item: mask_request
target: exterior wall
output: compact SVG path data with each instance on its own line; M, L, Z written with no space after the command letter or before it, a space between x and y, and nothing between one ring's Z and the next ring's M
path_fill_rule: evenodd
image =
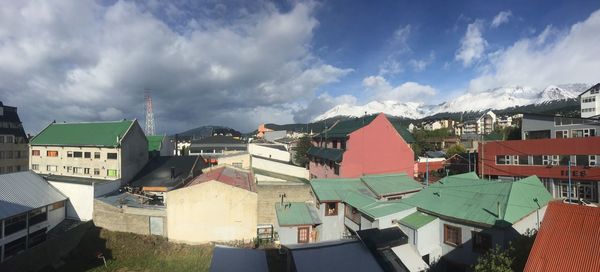
M570 131L572 130L591 129L596 129L596 137L600 134L600 122L592 123L589 120L587 124L584 124L556 125L557 120L568 120L572 119L579 120L583 120L576 118L571 118L548 116L525 115L522 120L522 139L529 139L528 133L534 131L539 131L548 130L550 133L550 138L556 138L556 130L566 130Z
M512 227L520 234L524 234L528 231L526 230L531 230L535 229L538 230L540 225L543 220L546 211L547 205L542 207L539 210L535 212L530 214L514 224L513 225Z
M596 89L594 94L592 94L592 90L587 91L581 94L580 98L579 96L580 102L581 117L584 118L596 117L600 115L600 95ZM593 96L595 101L587 102L583 103L583 99L588 98L592 98ZM593 109L593 111L584 111L584 109Z
M275 224L277 220L276 218L275 205L281 201L280 195L285 194L284 202L299 202L314 201L314 198L311 193L310 185L306 184L288 183L290 184L276 185L263 185L259 184L257 185L258 201L258 218L257 220L258 224Z
M168 238L174 241L192 244L197 244L215 241L249 240L256 237L257 225L257 194L243 189L227 185L217 181L210 181L199 184L167 192L167 215L168 219L167 226Z
M69 198L69 200L66 206L67 210L67 218L77 219L83 221L92 220L93 216L94 198L105 194L114 191L119 188L120 184L119 180L98 184L80 184L61 182L48 180L50 184L60 191L63 194Z
M345 206L341 201L338 205L338 214L335 216L325 216L325 203L321 203L318 208L320 217L322 224L317 227L319 235L317 239L319 241L323 241L338 240L342 238L345 231L344 218L344 214Z
M123 206L122 208L116 207L99 200L94 200L94 206L93 221L96 226L113 231L126 232L146 235L150 235L150 217L161 217L163 220L163 232L162 236L166 236L167 232L167 223L166 210L164 209L151 208L146 209Z
M256 144L252 144L252 143L248 145L248 151L251 155L263 157L284 162L289 162L291 161L291 157L290 152L281 150L267 146Z
M143 131L137 122L134 122L132 126L121 141L121 151L120 155L121 165L121 180L123 184L127 184L145 165L148 161L148 142Z
M276 225L276 230L278 234L279 240L282 245L294 244L298 244L298 228L301 227L308 227L309 229L309 243L311 242L315 242L313 239L314 235L315 235L319 236L315 233L316 231L317 230L310 225L302 226L280 226Z
M29 168L39 174L43 174L90 178L112 180L119 179L122 172L120 167L121 157L119 148L82 147L52 146L30 146L29 154L32 154L32 150L39 150L40 156L30 156L30 163ZM90 152L92 158L81 158L67 157L68 151L73 152ZM88 168L90 172L87 174L82 173L78 174L72 171L68 171L67 167L75 167ZM116 169L118 174L115 178L108 176L108 169ZM47 151L58 151L58 157L47 157ZM106 158L108 153L115 153L119 154L116 160ZM57 171L47 171L47 165L53 165L57 166ZM94 159L94 152L100 152L100 159ZM94 169L99 169L99 175L94 175ZM33 168L32 165L37 165L37 170Z
M310 171L309 174L311 179L314 178L341 178L341 166L340 169L340 174L336 174L334 168L331 167L330 168L328 164L324 163L318 163L311 160L310 162L309 160L309 167Z
M408 236L408 243L415 245L421 256L429 255L430 263L434 262L442 256L441 245L443 241L441 240L439 231L440 227L440 219L436 219L418 229L413 229L409 227L399 224L400 229Z
M252 168L255 168L277 173L285 174L285 175L297 177L307 179L309 179L309 171L305 168L283 163L277 162L256 157L252 157Z
M66 211L66 204L68 201L67 199L64 206L53 210L49 210L51 209L51 205L48 206L48 221L47 219L48 225L48 230L50 230L57 226L60 223L65 219Z
M161 146L160 152L160 156L173 156L175 151L174 150L174 144L167 138L169 137L163 137L163 140Z
M12 172L24 171L28 170L29 163L28 162L28 145L25 143L0 143L0 174ZM1 137L7 134L0 134ZM14 137L14 135L10 135Z
M353 178L369 174L391 173L404 172L409 176L413 176L414 158L414 154L410 146L405 142L392 125L382 113L368 125L351 133L346 145L347 149L344 153L340 171L341 177Z
M218 166L223 165L227 165L234 166L234 163L235 164L237 168L240 164L242 169L250 169L251 165L251 163L250 154L246 153L241 153L241 154L225 156L219 158L218 161Z
M266 131L264 134L264 139L268 141L272 142L278 139L285 138L287 135L287 131L283 130L279 130L281 131Z

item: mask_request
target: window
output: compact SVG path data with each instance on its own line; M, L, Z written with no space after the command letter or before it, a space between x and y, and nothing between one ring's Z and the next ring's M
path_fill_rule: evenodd
M48 150L47 153L47 157L58 157L58 151L54 151Z
M94 175L98 176L99 174L100 176L100 169L98 168L94 168Z
M82 152L78 151L74 152L73 153L73 157L76 158L82 158L82 154L83 156Z
M444 243L445 243L452 246L458 246L460 245L462 241L461 232L461 228L459 227L452 226L444 224Z
M597 164L597 160L599 156L595 155L589 155L589 166L596 166Z
M0 136L0 143L4 143L5 142L4 139L5 139L4 136Z
M117 153L107 153L107 159L117 159Z
M340 149L345 150L346 150L346 142L345 140L341 140L340 145Z
M243 163L237 162L233 163L232 162L232 166L239 168L243 168Z
M71 151L67 151L67 156L68 158L72 158L73 156L73 152Z
M60 202L55 203L51 205L49 205L49 211L55 210L60 208L64 207L65 203L64 201L60 201Z
M582 103L586 103L595 102L595 97L584 97L586 98L582 98Z
M84 174L90 174L90 168L84 168Z
M529 156L525 155L522 155L518 156L518 164L521 165L528 165L529 163Z
M40 150L32 150L32 156L40 156Z
M117 177L117 173L118 171L114 169L108 169L107 172L107 176L112 177Z
M13 151L8 151L7 154L7 159L12 159L14 154L13 155Z
M559 158L560 158L559 161L559 165L564 166L568 166L570 161L571 161L571 156L569 155L560 155Z
M20 215L14 216L9 218L5 220L5 227L4 231L5 231L4 235L5 237L9 235L25 229L26 227L26 219L27 215L26 214L22 214Z
M39 244L45 241L46 239L46 234L47 228L44 228L29 234L28 245L28 247L31 247Z
M543 155L542 158L542 164L545 165L559 165L559 156L557 155Z
M91 158L91 152L84 152L84 158Z
M66 171L69 173L73 172L73 167L71 166L66 166Z
M6 143L14 143L14 137L11 135L7 136L5 136L6 140Z
M334 216L338 214L338 203L336 202L327 202L325 206L325 215L328 216Z
M595 136L595 129L581 129L579 130L572 130L572 137L575 138L586 137Z
M600 91L600 89L592 89L590 92L590 94L594 95L592 94L598 94Z
M569 136L569 134L567 130L558 130L556 131L555 132L555 138L568 138Z
M47 165L47 171L52 172L56 172L58 168L56 165Z
M472 251L482 253L490 249L492 245L492 240L490 235L485 233L477 232L472 232L472 236L473 246Z
M29 212L29 226L32 226L39 223L43 222L47 220L47 216L46 207L44 207Z
M26 238L28 237L23 237L9 243L5 244L4 249L4 261L8 258L18 254L26 249Z
M340 166L336 163L333 168L334 168L334 173L335 175L339 175L340 174L339 170Z
M497 155L496 158L496 164L498 165L502 165L506 164L506 156L504 155Z
M298 227L298 243L308 243L309 241L309 227Z
M73 167L73 173L76 174L82 174L83 172L83 168L79 167Z
M576 165L579 166L589 166L589 155L576 155Z
M94 159L100 159L100 152L94 152Z
M32 164L31 166L31 170L39 170L39 164Z

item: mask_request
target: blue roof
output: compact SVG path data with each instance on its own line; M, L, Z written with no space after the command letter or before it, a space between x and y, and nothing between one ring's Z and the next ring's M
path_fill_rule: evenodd
M18 172L0 175L0 219L6 218L68 199L64 195L44 179L40 176L30 171Z

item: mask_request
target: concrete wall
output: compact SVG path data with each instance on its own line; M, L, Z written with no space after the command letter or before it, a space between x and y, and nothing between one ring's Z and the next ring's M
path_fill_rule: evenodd
M91 220L93 218L94 198L116 190L119 188L120 184L119 180L93 184L78 184L48 180L51 185L52 185L62 193L69 198L69 200L66 206L67 210L67 218L77 219L83 221Z
M337 240L341 239L344 232L345 232L344 215L345 207L344 203L339 202L338 205L338 214L335 216L325 216L325 203L321 203L319 206L319 216L322 222L323 223L316 228L319 234L317 241L324 241Z
M224 165L228 165L232 166L240 164L242 165L241 169L250 169L251 165L250 153L241 153L239 154L234 154L225 156L218 158L218 166Z
M283 130L278 130L280 131L268 131L264 133L264 139L271 142L276 141L274 140L285 138L287 135L287 131Z
M40 150L40 156L31 156L29 168L39 174L46 174L90 178L112 180L119 179L121 172L121 150L117 148L83 147L45 146L31 146L28 154L32 154L31 150ZM68 151L73 152L89 152L92 158L81 158L67 157ZM85 174L84 172L78 173L69 172L67 167L80 167L89 169L89 174ZM108 177L108 169L114 169L118 171L117 177ZM58 151L58 157L47 157L47 151ZM117 159L107 159L107 153L117 153ZM53 165L58 167L56 172L46 170L48 165ZM94 159L95 152L100 152L100 159ZM94 169L99 169L99 175L94 175ZM33 169L32 165L37 165L37 170Z
M302 167L298 167L293 165L282 163L277 162L256 157L252 157L252 168L255 168L273 172L306 179L309 179L309 171Z
M248 151L251 155L263 157L288 163L291 161L291 157L290 152L274 148L267 145L264 145L252 143L248 145Z
M0 159L0 173L8 173L8 167L12 167L12 172L20 171L24 171L28 170L29 164L28 157L29 159L29 155L28 145L24 143L20 144L10 143L0 143L0 152L3 152L3 156Z
M130 128L128 132L121 141L121 179L123 184L127 184L145 165L148 161L148 142L142 129L136 121Z
M297 202L314 201L314 198L311 193L310 185L306 184L288 183L289 184L273 185L263 185L259 184L257 187L258 199L258 218L257 220L258 224L275 224L277 220L275 210L275 204L281 201L279 195L284 194L286 195L284 201L289 202Z
M315 242L313 239L314 235L319 235L315 233L317 231L311 225L307 225L308 226L276 226L276 230L278 234L279 240L282 245L297 244L298 244L298 228L301 227L308 227L309 229L309 243L314 242Z
M541 209L535 211L514 224L512 226L518 233L522 234L526 233L527 230L539 229L540 224L544 221L543 220L546 210L547 206L548 205L541 207Z
M67 199L64 206L56 209L52 210L52 205L47 206L48 210L48 220L47 218L48 226L48 230L52 229L55 227L65 219L66 213L66 204L68 201Z
M112 231L127 232L145 235L150 235L150 217L159 217L163 218L163 228L164 232L161 236L166 236L167 232L167 217L165 209L146 209L123 206L122 208L119 208L99 200L94 200L94 206L93 221L96 226L107 229Z
M173 241L194 244L204 243L214 241L250 240L256 237L257 225L257 194L243 189L227 185L217 181L210 181L195 185L167 192L167 196L168 238Z

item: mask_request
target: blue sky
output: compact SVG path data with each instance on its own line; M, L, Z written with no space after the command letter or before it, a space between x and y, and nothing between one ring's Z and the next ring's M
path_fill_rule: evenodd
M150 90L154 101L156 130L162 133L173 133L203 125L225 125L249 132L261 123L307 122L338 104L362 105L372 101L414 102L425 105L446 101L466 92L476 92L496 87L520 85L541 88L553 84L576 83L597 83L600 62L600 1L276 1L211 0L129 1L58 0L37 2L33 1L5 1L0 8L0 98L5 104L17 106L27 131L34 134L52 121L92 121L136 118L144 123L144 90Z

